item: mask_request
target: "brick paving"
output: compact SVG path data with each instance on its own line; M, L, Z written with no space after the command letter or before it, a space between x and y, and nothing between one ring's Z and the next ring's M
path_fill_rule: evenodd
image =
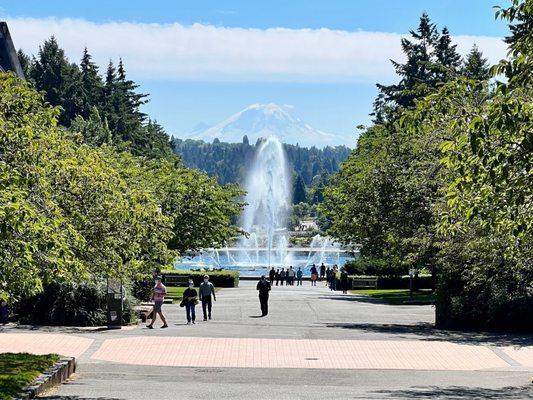
M92 355L92 359L126 364L156 366L258 368L383 369L428 370L467 371L507 367L510 365L486 347L443 342L352 340L307 340L283 339L219 338L163 337L148 337L144 336L105 340L100 348Z
M2 333L0 336L0 353L5 352L26 352L36 354L46 354L55 353L63 356L80 357L89 347L92 343L93 339L86 338L72 335L60 334L38 333Z

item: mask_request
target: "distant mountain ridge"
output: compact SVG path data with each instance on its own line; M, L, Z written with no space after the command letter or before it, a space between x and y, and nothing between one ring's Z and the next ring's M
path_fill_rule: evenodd
M242 138L246 135L251 143L255 143L260 138L266 138L270 136L277 136L283 143L310 147L314 146L320 148L327 146L348 145L354 146L341 136L324 132L314 128L294 115L289 107L271 103L269 104L253 104L212 127L208 127L204 124L198 125L190 132L184 135L185 139L197 139L210 143L217 139L222 142L233 143L242 142Z

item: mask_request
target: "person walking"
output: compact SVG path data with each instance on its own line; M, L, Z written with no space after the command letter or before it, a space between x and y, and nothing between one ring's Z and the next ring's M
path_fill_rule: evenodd
M269 272L269 280L272 286L274 283L274 281L276 272L274 268L273 266Z
M207 319L211 320L212 314L212 299L216 302L216 295L214 286L209 280L209 276L205 275L201 284L199 288L199 298L202 304L203 316L203 320L207 322Z
M341 291L342 289L343 294L347 294L348 284L348 274L345 269L344 266L341 270L340 281Z
M302 286L302 279L303 273L300 266L299 268L298 266L298 271L296 272L297 280L297 286Z
M322 281L325 277L326 273L326 268L323 262L320 267L320 277Z
M2 298L0 298L0 324L7 324L9 320L9 311L8 304L6 300Z
M280 274L280 285L283 286L286 276L286 273L284 268L282 268Z
M315 264L314 263L310 270L311 274L311 284L312 286L316 286L316 283L318 275L317 269Z
M271 289L270 281L266 280L266 279L264 275L262 275L260 280L258 283L256 288L259 292L259 296L260 304L262 315L263 317L268 315L268 305L269 293Z
M280 272L279 267L276 271L275 275L276 285L277 286L278 286L280 279Z
M182 302L180 304L181 307L185 307L186 309L187 325L191 324L195 324L195 307L198 302L198 296L197 292L194 288L194 284L192 280L189 280L188 288L184 291L183 296Z
M163 285L161 276L155 276L155 285L152 292L152 300L154 301L154 305L152 313L152 319L151 323L146 327L153 330L153 325L157 318L158 313L163 323L162 328L166 328L168 327L166 319L162 312L162 306L164 299L165 294L166 296L166 289L165 285Z

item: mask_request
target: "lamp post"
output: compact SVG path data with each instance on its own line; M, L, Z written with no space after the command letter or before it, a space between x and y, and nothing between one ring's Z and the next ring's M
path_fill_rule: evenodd
M411 267L409 270L409 284L410 298L412 301L413 295L413 280L415 273L415 269Z

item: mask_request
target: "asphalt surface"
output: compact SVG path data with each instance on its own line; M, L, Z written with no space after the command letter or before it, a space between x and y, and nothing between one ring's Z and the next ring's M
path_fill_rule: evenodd
M148 330L143 325L129 329L94 332L64 328L39 328L37 332L53 331L95 339L90 347L78 360L78 369L75 378L45 398L53 399L267 399L406 399L410 398L477 399L520 399L533 398L532 380L533 368L518 364L500 351L499 346L533 346L533 337L440 331L433 328L434 310L431 306L392 306L362 297L332 292L322 286L310 287L308 282L304 287L274 287L271 293L269 315L261 319L258 299L253 282L241 282L241 288L220 290L213 308L213 321L202 322L201 307L197 307L197 325L185 325L185 310L176 305L165 305L163 309L169 321L170 328ZM330 369L224 368L170 367L122 364L90 358L106 339L145 336L155 336L234 338L365 340L414 340L430 343L439 341L488 347L506 361L508 367L471 371L444 371L388 369Z

